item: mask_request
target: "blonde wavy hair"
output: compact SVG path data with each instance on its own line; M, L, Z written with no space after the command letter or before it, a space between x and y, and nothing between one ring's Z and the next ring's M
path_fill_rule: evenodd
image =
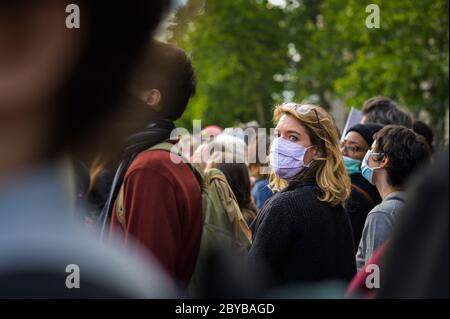
M313 146L317 147L320 153L320 157L314 160L310 166L299 173L294 179L302 180L307 177L314 178L323 195L318 199L334 206L341 205L343 206L351 191L351 182L344 165L342 155L339 149L339 142L338 131L332 118L322 107L311 104L302 104L288 103L277 106L274 111L273 121L275 126L284 114L290 115L297 119L300 123L307 131ZM287 187L287 181L278 177L272 172L270 178L269 187L275 191L279 191Z

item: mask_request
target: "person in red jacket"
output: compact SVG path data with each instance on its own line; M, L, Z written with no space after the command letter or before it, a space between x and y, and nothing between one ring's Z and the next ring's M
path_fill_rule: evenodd
M202 201L200 184L190 166L179 158L173 161L173 154L163 150L148 150L153 146L166 141L174 142L169 139L175 128L173 122L183 114L190 98L195 92L195 76L190 60L182 50L167 44L155 42L152 51L158 55L148 56L148 60L143 62L134 78L133 92L135 93L130 109L140 108L145 110L151 122L143 131L131 136L125 149L123 160L116 174L108 206L111 216L111 229L122 233L125 245L131 247L130 243L136 241L149 251L161 264L181 289L186 288L193 273L199 249L202 227ZM120 198L123 215L117 215L117 206Z
M371 299L375 298L378 292L380 287L379 285L381 269L383 268L383 259L385 252L389 245L389 240L379 246L372 256L359 272L356 274L350 283L347 288L346 296L350 298L362 298Z

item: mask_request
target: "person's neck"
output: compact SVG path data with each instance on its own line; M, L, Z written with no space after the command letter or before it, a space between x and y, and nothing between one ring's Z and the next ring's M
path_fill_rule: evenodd
M376 186L378 191L380 195L383 200L387 197L393 193L398 192L401 190L400 188L391 186L390 184L385 181L382 182L377 184Z

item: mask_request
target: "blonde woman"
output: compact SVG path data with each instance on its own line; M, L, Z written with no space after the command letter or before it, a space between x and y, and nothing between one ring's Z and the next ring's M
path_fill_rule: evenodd
M338 143L338 133L331 116L321 107L315 105L290 103L278 106L274 112L274 120L276 137L272 143L270 150L270 162L273 171L270 186L277 193L269 199L252 225L253 237L253 244L249 254L249 268L255 271L264 269L270 279L271 285L276 286L301 282L317 282L327 280L338 280L349 281L356 271L351 223L343 206L351 191L350 179L345 169Z

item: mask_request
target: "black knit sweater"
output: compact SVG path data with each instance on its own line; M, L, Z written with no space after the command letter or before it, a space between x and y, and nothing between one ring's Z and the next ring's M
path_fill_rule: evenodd
M257 272L264 268L266 274L271 278L271 285L275 286L301 282L318 282L326 280L340 280L349 281L354 275L356 271L354 246L351 226L348 215L343 207L339 206L334 207L319 200L321 194L319 189L311 183L291 185L286 189L272 197L265 205L252 225L253 235L253 243L249 253L249 267L251 271Z

